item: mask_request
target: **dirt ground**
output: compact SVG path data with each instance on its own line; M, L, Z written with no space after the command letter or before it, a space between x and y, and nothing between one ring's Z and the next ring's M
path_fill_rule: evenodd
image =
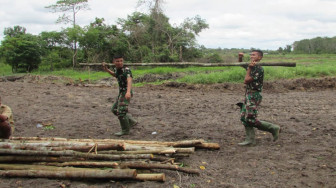
M256 130L257 146L253 147L241 147L236 144L244 140L244 129L239 120L239 109L234 104L243 100L243 84L190 85L172 82L159 86L146 86L134 88L134 97L131 102L130 113L138 120L139 124L131 130L131 134L121 138L125 139L171 141L194 139L204 139L209 142L219 143L222 149L213 151L207 150L198 150L187 158L183 159L184 164L190 167L199 169L201 165L206 166L199 176L186 174L181 172L165 171L167 180L163 183L153 182L121 181L122 182L82 180L11 178L0 178L0 187L60 187L63 183L67 187L130 187L134 188L161 187L172 187L176 185L184 188L203 187L336 187L336 78L281 80L265 83L259 119L266 120L280 125L282 129L279 140L273 143L271 134ZM2 103L11 106L15 116L16 126L14 136L36 137L95 138L118 138L112 134L120 129L117 118L109 110L117 95L116 82L109 86L99 86L75 84L62 82L56 78L33 78L11 81L2 80L0 90L2 98ZM53 123L55 130L45 130L36 126L38 123Z

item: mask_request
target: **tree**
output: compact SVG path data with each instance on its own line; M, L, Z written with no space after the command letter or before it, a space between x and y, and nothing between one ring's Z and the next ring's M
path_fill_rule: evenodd
M71 42L69 44L68 37L65 31L58 32L56 31L52 31L50 32L43 32L39 35L42 52L42 64L45 65L50 65L50 70L53 71L55 67L56 68L61 68L68 67L72 66L71 57L72 59Z
M5 38L2 42L1 49L2 54L5 60L5 63L12 66L12 72L30 72L33 70L38 68L38 66L41 62L41 55L40 57L41 52L38 37L30 34L25 34L25 28L16 25L13 29L6 28L4 33L6 34ZM17 34L12 33L7 31L18 31L17 28L22 28L17 32L13 32Z
M119 19L118 23L122 26L123 31L127 33L129 46L134 58L140 58L140 62L144 60L147 61L160 61L164 62L175 61L181 61L185 58L192 59L194 55L199 54L192 50L186 50L189 48L195 49L196 43L196 36L203 30L209 27L206 21L197 16L193 18L188 18L179 26L173 26L169 23L169 19L162 11L163 0L139 0L138 6L145 4L149 9L149 14L137 12L134 13L126 19ZM184 54L186 53L192 53L190 54Z
M128 49L127 42L125 35L114 25L106 25L103 18L96 18L94 22L90 23L91 24L83 29L83 35L80 36L78 40L80 45L84 52L85 59L89 62L94 63L105 61L112 61L113 54L118 53L125 54Z
M89 10L88 4L88 0L59 0L53 5L48 6L45 8L50 8L54 12L63 12L64 14L57 19L56 23L72 23L73 27L74 30L76 26L76 15L79 11L84 10ZM76 65L77 55L77 40L73 40L73 67L77 66Z
M292 49L292 46L290 45L286 45L285 49L284 47L284 52L286 53L290 53Z
M4 34L5 36L14 37L21 35L24 35L26 32L26 28L19 26L15 26L12 28L5 28L4 30Z

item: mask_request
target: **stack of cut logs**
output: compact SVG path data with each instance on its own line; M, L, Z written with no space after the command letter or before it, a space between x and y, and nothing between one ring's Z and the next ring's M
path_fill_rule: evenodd
M165 181L165 173L153 173L153 169L161 169L178 171L193 174L199 174L199 170L185 167L177 160L192 154L197 148L208 149L219 149L219 144L215 143L207 143L203 140L187 140L172 142L146 141L134 140L98 139L78 139L56 138L24 137L14 137L9 140L0 141L0 176L5 177L68 178L96 178L118 180L126 179L135 180L140 180Z

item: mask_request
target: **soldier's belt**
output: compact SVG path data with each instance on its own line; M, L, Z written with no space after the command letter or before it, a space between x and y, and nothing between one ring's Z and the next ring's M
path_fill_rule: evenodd
M247 93L252 93L259 92L261 91L255 90L247 90Z

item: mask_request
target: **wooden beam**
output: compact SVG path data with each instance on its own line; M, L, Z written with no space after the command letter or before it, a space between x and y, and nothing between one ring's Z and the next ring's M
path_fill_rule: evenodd
M157 62L159 63L124 63L124 65L129 66L154 66L152 67L159 66L174 66L179 67L179 66L183 67L188 66L207 67L212 67L231 66L248 66L249 62L242 62L222 63L207 63L187 62L167 62L163 63ZM262 66L279 66L292 67L296 67L296 63L290 62L261 62L263 63L258 63ZM99 63L79 63L79 65L84 66L103 66ZM106 65L113 66L115 65L111 63L109 63Z

